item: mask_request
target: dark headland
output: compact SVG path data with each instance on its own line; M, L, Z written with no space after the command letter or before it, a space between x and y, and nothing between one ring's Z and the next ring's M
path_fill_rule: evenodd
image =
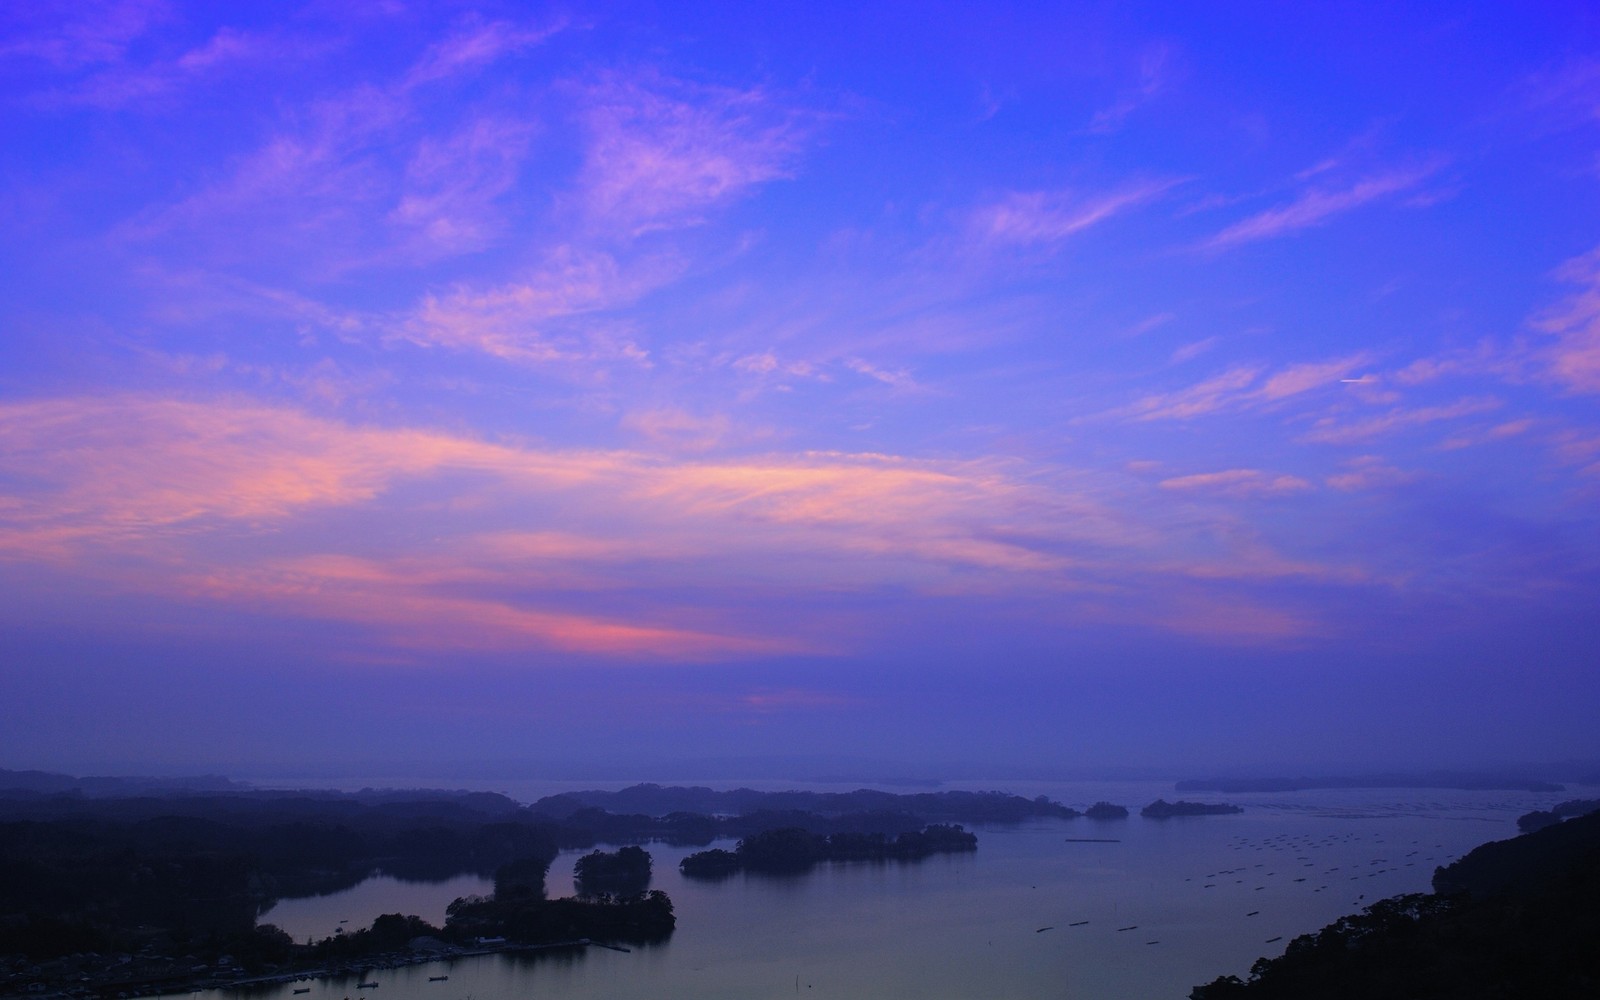
M1193 989L1190 1000L1348 1000L1352 998L1423 1000L1577 1000L1600 995L1600 813L1590 813L1508 840L1482 845L1451 865L1435 870L1434 892L1396 896L1290 942L1281 958L1258 960L1246 981L1230 975Z

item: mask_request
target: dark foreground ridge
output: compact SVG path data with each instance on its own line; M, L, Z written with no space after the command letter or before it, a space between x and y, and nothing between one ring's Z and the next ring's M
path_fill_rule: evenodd
M1496 997L1559 1000L1600 997L1600 827L1598 812L1512 839L1485 844L1434 875L1434 893L1404 895L1380 901L1359 914L1347 916L1317 932L1294 939L1280 958L1258 960L1246 981L1228 975L1191 991L1191 1000L1444 1000L1489 1000Z

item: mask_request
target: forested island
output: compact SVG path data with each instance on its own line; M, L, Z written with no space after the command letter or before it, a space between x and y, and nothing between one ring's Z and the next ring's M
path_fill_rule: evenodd
M690 854L679 863L684 875L705 878L719 878L741 871L764 873L788 873L803 872L824 861L887 860L917 860L936 853L957 853L977 850L977 837L958 825L930 825L920 832L906 832L892 838L884 834L838 833L825 836L794 827L764 831L741 840L734 851L717 849Z
M1481 1000L1516 997L1549 1000L1592 998L1600 994L1600 813L1590 813L1505 841L1485 844L1435 873L1432 894L1410 894L1380 901L1359 914L1347 916L1315 933L1293 939L1282 957L1257 961L1246 981L1230 975L1193 989L1190 1000L1346 1000L1353 997L1405 1000Z
M1129 810L1124 806L1114 804L1104 801L1099 801L1088 808L1084 815L1091 819L1098 820L1109 820L1124 819L1129 816Z
M827 817L853 815L902 815L920 818L923 822L1014 823L1037 818L1074 818L1081 813L1041 795L1033 799L1001 792L946 791L901 794L865 789L844 792L781 791L766 792L743 788L723 792L700 786L667 786L643 782L618 791L584 791L564 793L539 799L529 807L533 812L554 817L570 817L594 808L617 814L640 814L659 816L687 813L723 817L740 817L761 814L806 813Z
M1158 799L1141 809L1141 816L1146 818L1163 819L1178 817L1237 814L1243 812L1242 807L1229 804L1213 804L1183 801L1169 803L1162 799Z

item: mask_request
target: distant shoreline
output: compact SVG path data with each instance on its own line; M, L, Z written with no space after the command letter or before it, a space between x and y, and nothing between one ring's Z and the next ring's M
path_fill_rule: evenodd
M1256 792L1285 792L1332 789L1435 789L1459 791L1516 791L1540 793L1558 793L1566 790L1566 785L1522 777L1434 774L1430 775L1372 775L1358 776L1233 778L1189 779L1177 781L1173 787L1180 792L1210 792L1233 793Z

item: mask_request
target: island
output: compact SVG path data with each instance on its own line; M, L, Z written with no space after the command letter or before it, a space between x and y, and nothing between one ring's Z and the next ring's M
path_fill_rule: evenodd
M1169 803L1162 799L1158 799L1141 809L1141 816L1154 819L1164 819L1178 817L1237 814L1244 811L1241 807L1229 804L1213 804L1183 801Z
M892 839L883 834L836 833L825 837L797 827L767 830L739 841L734 851L716 849L689 855L680 862L680 870L686 875L703 878L720 878L742 871L765 873L790 873L803 872L824 861L897 860L918 860L937 853L957 853L977 850L977 837L960 826L934 824L919 832L902 833Z
M652 874L652 859L648 852L637 846L629 845L611 853L596 851L582 857L575 863L575 879L581 895L587 896L602 893L615 893L632 894L642 892L648 887Z
M699 786L667 786L644 782L616 791L578 791L545 797L531 804L530 812L554 818L568 818L595 809L618 815L639 814L650 816L693 815L732 817L782 813L807 813L825 817L852 815L916 817L924 822L1017 823L1038 818L1074 818L1080 813L1044 796L1031 798L999 792L951 791L899 794L863 788L848 792L780 791L766 792L743 788L721 791Z
M1125 806L1117 805L1104 801L1099 801L1087 809L1084 815L1093 820L1107 820L1124 819L1129 816L1129 811Z

